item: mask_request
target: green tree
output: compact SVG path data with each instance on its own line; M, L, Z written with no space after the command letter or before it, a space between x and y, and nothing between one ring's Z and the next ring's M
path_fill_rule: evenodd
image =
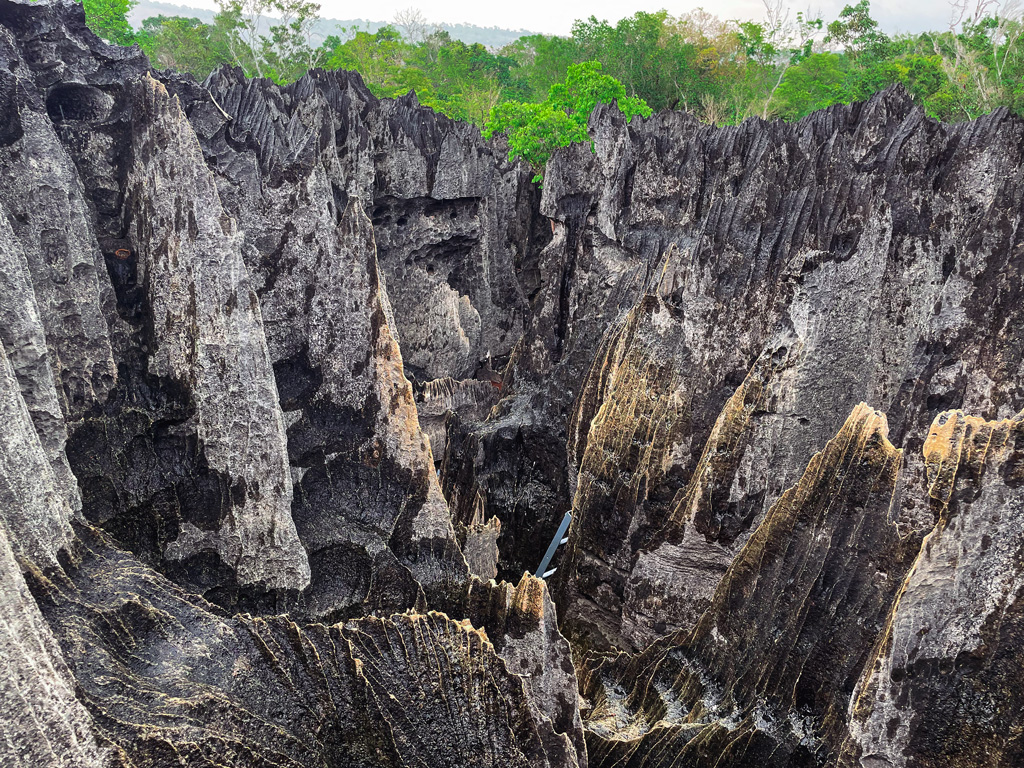
M127 20L127 15L139 0L85 0L83 2L87 24L98 36L107 41L119 45L131 45L134 40L134 35L131 27Z
M773 98L790 67L797 64L811 56L816 37L823 27L822 19L806 19L802 13L797 13L795 23L789 23L788 14L781 5L770 6L765 23L739 22L738 37L748 61L744 69L745 80L753 86L747 90L751 95L751 105L761 102L760 117L767 118L773 106Z
M603 73L601 62L586 62L569 66L565 83L553 84L546 101L538 104L509 101L499 105L492 110L483 133L488 139L496 133L507 134L511 159L522 158L537 170L536 180L541 180L541 170L555 148L588 140L587 123L591 113L598 103L610 104L614 102L630 121L635 116L649 117L653 111L641 98L627 97L624 85L613 77Z
M468 45L458 40L449 40L439 49L435 64L425 65L434 87L438 102L436 107L453 118L468 120L482 125L494 107L503 100L523 97L521 85L511 74L518 66L514 59L506 56L493 54L480 44Z
M526 101L543 101L552 85L565 80L569 65L579 62L579 47L574 39L536 34L519 38L516 42L503 47L500 54L513 60L518 66L510 72L516 83L515 90L521 94L520 99Z
M878 29L878 22L870 16L870 0L860 0L855 6L846 5L840 13L839 18L828 25L828 35L825 40L826 43L837 43L842 46L849 57L853 60L864 54L884 58L891 40Z
M929 115L941 119L949 119L956 115L948 97L948 82L939 57L916 54L905 54L892 59L876 59L864 65L836 53L819 53L811 56L789 69L776 94L775 106L781 117L792 120L835 104L846 103L867 99L873 94L896 84L902 85L922 104Z
M849 70L849 61L837 53L813 53L796 65L789 68L775 93L775 109L782 118L793 120L802 117L816 110L850 100L847 85Z
M304 0L218 0L220 11L215 18L214 28L223 35L233 60L250 76L267 77L279 83L289 82L299 78L309 69L319 65L326 52L323 48L312 44L313 28L319 19L320 4Z
M654 13L639 12L621 20L614 27L605 21L599 21L593 16L586 21L578 21L573 25L572 33L579 49L579 54L584 61L600 61L609 75L620 81L629 95L643 98L656 108L664 108L675 96L676 91L669 76L671 53L666 50L666 42L679 42L664 34L668 15L665 10Z
M433 88L424 71L405 62L411 48L404 43L395 27L385 26L374 33L358 31L348 40L342 42L336 38L324 44L328 51L323 67L330 70L345 69L358 72L371 92L378 97L396 97L407 93L411 90L415 91L422 103L435 104Z
M169 17L161 16L147 18L134 38L156 67L187 72L202 80L219 65L232 62L226 39L214 26L205 24L196 18Z
M638 103L657 109L683 107L711 124L737 123L751 116L797 119L821 107L863 99L895 83L902 84L932 117L948 120L971 119L1002 105L1024 115L1024 22L1013 0L953 0L955 24L947 31L889 37L882 33L867 0L846 5L826 30L821 20L789 15L783 0L766 0L764 19L725 21L699 9L675 19L665 11L636 13L613 24L593 17L575 23L571 37L528 35L498 51L453 39L449 33L432 27L415 8L398 13L395 26L373 32L349 30L316 46L312 29L320 7L308 0L224 0L212 25L189 19L155 17L134 35L125 19L134 0L84 0L90 25L110 42L140 44L156 66L183 70L202 77L224 61L239 65L249 74L288 83L315 65L359 71L370 90L380 97L396 97L414 91L420 102L453 118L484 124L489 133L508 133L513 153L540 167L555 147L586 140L586 122L591 106L599 101L616 101L629 115Z

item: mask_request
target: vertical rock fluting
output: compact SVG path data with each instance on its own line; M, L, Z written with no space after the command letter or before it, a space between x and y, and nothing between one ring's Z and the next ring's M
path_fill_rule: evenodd
M549 378L570 391L577 374L566 353L588 345L595 359L579 390L568 443L575 524L555 594L571 626L594 645L640 646L674 627L692 626L732 557L784 489L794 483L813 450L839 428L838 417L863 399L888 413L895 442L908 448L905 488L918 490L925 480L920 450L930 422L941 409L961 406L990 418L1012 414L1021 404L1020 273L1024 123L998 111L978 123L944 126L927 120L901 91L888 91L859 106L835 107L791 125L750 121L738 127L711 129L670 113L629 125L609 110L594 115L595 156L568 151L551 160L542 211L562 222L563 275L571 276L564 338L526 337L523 348L563 350ZM609 281L627 294L638 281L640 295L599 343L588 325L573 326L588 295L607 293ZM616 410L629 419L628 399L637 401L641 420L673 413L674 426L634 441L624 438ZM917 490L901 494L900 522L909 529L928 530L935 518ZM748 415L731 425L729 411L749 376L762 381ZM627 335L636 350L615 361L605 352ZM633 267L623 269L619 248L633 255ZM644 402L635 392L651 390L657 402ZM665 312L644 311L657 296ZM630 382L620 395L616 381Z
M609 335L599 352L581 398L582 409L570 423L569 456L580 455L568 549L563 557L571 566L560 569L556 577L559 586L577 596L591 631L607 637L614 646L623 647L629 643L618 636L618 625L604 622L604 612L614 613L623 590L620 573L628 570L634 547L630 545L643 521L643 504L649 500L649 489L663 479L661 474L672 465L672 453L685 454L686 423L694 394L683 387L672 354L680 347L679 327L670 321L670 311L657 296L648 296ZM580 547L580 530L588 531L590 547ZM653 331L648 335L637 334L637 328L649 325ZM588 414L586 406L600 404L597 413ZM611 487L616 492L604 494Z
M121 760L114 765L255 766L281 768L320 766L508 765L574 768L577 764L565 747L568 738L555 730L564 712L529 690L529 682L498 653L483 631L438 613L369 617L332 625L296 623L286 616L225 615L113 546L104 534L81 526L75 561L64 571L29 575L33 592L61 643L96 731ZM537 632L558 631L531 612L501 612L494 601L478 615L498 628L497 615L511 620L525 643L542 641Z
M183 561L205 552L215 553L243 586L259 584L272 589L301 590L309 584L309 565L291 516L292 488L283 423L272 367L264 339L259 304L241 257L240 240L233 221L221 208L215 184L184 114L162 85L147 77L133 86L133 138L125 188L125 224L131 248L127 258L137 260L138 279L146 294L146 374L179 388L191 406L191 419L184 425L209 472L219 479L219 504L211 509L189 510L180 521L177 538L167 544L163 554L170 561Z
M840 766L932 766L1015 765L1024 760L1024 747L1020 737L1022 702L1020 673L1024 652L1024 617L1021 612L1024 577L1021 554L1024 543L1024 499L1021 494L1024 416L991 422L953 410L938 416L924 445L929 500L938 515L938 524L928 536L889 616L887 631L851 702L851 735Z
M57 768L103 768L108 765L105 752L97 743L91 718L77 697L76 682L65 663L57 642L26 585L11 545L11 536L23 537L23 531L6 520L0 521L0 737L0 761L12 768L37 768L42 765Z
M577 677L572 662L569 644L558 630L556 611L544 581L525 573L516 586L506 582L472 580L460 611L472 625L482 629L510 670L523 676L530 695L531 706L539 719L551 721L554 737L546 740L548 754L559 755L556 764L576 765L586 768L587 758L579 702Z
M242 140L236 166L264 152L268 177L246 191L268 196L241 206L231 177L209 151L226 115L208 91L169 76L173 92L146 74L147 63L135 52L107 48L85 30L80 6L0 4L0 38L7 65L0 89L9 124L3 132L0 313L0 406L5 420L0 461L0 608L5 670L0 738L5 759L48 765L379 765L416 764L586 766L575 674L544 583L526 577L519 586L470 581L417 412L396 335L397 314L387 294L367 207L382 176L365 163L352 171L329 163L344 80L368 97L356 78L298 83L295 103L305 110L276 144ZM497 254L486 279L467 277L487 315L456 374L463 375L512 344L525 306L512 270L520 238L508 234L530 217L505 215L526 188L522 168L500 161L503 193L490 189L495 156L472 129L442 119L427 138L444 146L437 158L410 126L429 113L408 103L381 105L371 98L366 110L382 147L403 142L388 132L406 123L407 160L374 158L393 174L388 196L445 194L444 221L465 195L482 195L487 221L468 224L476 255ZM332 618L378 614L333 626L292 623L288 618L229 617L192 593L199 592L224 606ZM490 380L454 382L452 392L484 392L453 404L480 416L495 399ZM67 248L47 250L35 234L46 217L61 225ZM429 160L427 188L405 176L416 153ZM277 89L264 82L248 94L255 113L263 111ZM429 603L470 619L459 622L439 613L390 614ZM324 131L313 140L296 127L318 109ZM76 516L78 496L65 453L84 494L84 522ZM324 155L299 173L312 145ZM491 629L498 647L468 621ZM479 557L496 559L483 537ZM189 98L198 91L213 117ZM302 247L280 249L293 236Z
M313 561L315 576L310 599L314 614L325 615L353 609L364 601L378 610L397 610L414 605L421 587L434 602L444 606L468 575L433 467L431 448L419 429L411 386L404 376L400 350L390 331L387 301L380 282L371 223L354 202L341 214L332 257L323 260L310 309L307 359L316 382L310 398L288 430L293 464L301 474L294 511L297 525Z
M502 392L502 367L521 336L528 309L526 290L517 275L534 268L533 258L546 237L533 215L538 195L523 164L507 162L505 146L484 141L475 127L455 122L417 105L413 97L378 102L350 72L316 73L284 89L265 82L245 80L238 72L223 70L210 78L209 93L174 78L168 84L180 93L219 183L225 203L246 233L246 259L256 279L283 398L295 393L285 410L296 410L316 390L305 330L313 266L332 252L331 234L349 204L361 205L371 218L385 298L397 309L389 325L402 350L404 371L414 387L422 428L431 437L432 456L440 462L447 454L445 414L456 411L467 421L481 421ZM332 414L338 432L366 429L350 414ZM338 299L332 285L320 284L331 303ZM455 518L468 526L474 515L460 511ZM517 577L522 568L503 569L505 577ZM371 371L353 372L353 379L365 379ZM491 512L483 522L497 529Z
M298 485L294 515L313 562L312 610L319 615L350 615L363 601L397 609L413 602L417 589L405 569L427 588L427 596L441 601L466 574L450 530L443 530L440 494L430 458L444 456L443 439L428 447L419 434L418 415L427 418L429 435L440 438L448 409L482 417L497 395L490 383L452 378L470 376L489 354L505 354L518 334L524 306L513 269L526 246L518 232L525 226L516 206L530 196L524 169L499 159L474 128L449 121L406 100L380 103L349 73L316 73L284 89L225 70L212 76L208 92L178 78L167 81L182 97L227 206L245 231L246 258L257 284L283 406L289 420L289 455ZM394 380L395 391L378 391L378 381L390 371L412 376L421 411L410 415L400 381ZM450 339L458 339L459 359L447 358ZM374 479L382 473L402 480L381 485ZM325 523L324 507L333 510L334 523ZM478 329L467 336L464 321Z
M902 455L888 440L885 417L862 404L856 407L837 435L811 461L798 484L783 494L731 564L697 626L662 639L635 658L602 663L590 675L587 686L596 703L587 723L591 764L644 766L701 765L705 760L718 765L833 765L846 732L846 714L851 692L886 623L889 608L913 560L919 539L899 534L892 507Z
M55 84L44 90L35 83L35 74L18 55L17 46L37 42L21 31L28 39L12 40L11 29L0 29L0 56L11 82L11 110L17 113L18 132L0 143L0 170L6 182L0 190L0 203L5 207L8 221L28 267L32 291L46 335L57 395L66 418L77 418L90 407L103 402L117 379L105 309L112 298L85 193L77 168L58 138L51 111L60 122L105 118L114 101L104 93L83 84Z
M31 72L16 50L26 33L0 26L0 66L4 71L3 95L6 129L0 143L0 219L0 334L43 447L50 462L59 491L76 511L82 502L64 450L68 438L65 420L77 418L89 407L103 400L117 379L104 308L112 301L83 188L73 163L61 145Z
M415 99L376 100L354 74L314 72L285 88L223 69L202 85L174 73L152 73L139 50L107 47L85 28L81 6L0 1L0 664L0 756L26 764L310 766L461 765L1010 766L1020 762L1019 467L1024 187L1024 126L1003 111L957 127L930 122L899 89L789 125L754 120L720 130L675 112L629 123L604 106L591 119L593 142L555 153L540 198L523 166L504 160L506 147L416 104ZM566 509L575 519L551 585L529 576ZM559 633L556 602L577 647Z
M504 150L482 140L476 128L449 120L407 98L379 102L351 72L315 73L284 89L262 81L246 81L238 71L223 70L211 76L208 93L177 79L169 83L181 92L210 164L218 173L226 202L246 233L250 266L266 279L260 291L275 355L292 356L302 343L285 321L297 311L286 299L303 272L303 260L324 248L325 224L342 214L349 200L360 201L373 222L381 271L389 282L390 300L401 309L392 332L402 340L405 367L420 385L440 378L468 379L491 358L504 359L521 335L527 304L515 272L531 248L530 203L535 197L526 168L504 160ZM299 202L306 209L295 215Z
M189 123L172 118L170 152L148 146L145 160L131 149L153 131L130 84L146 68L143 57L97 44L74 19L62 20L19 8L11 14L19 42L36 44L21 53L29 100L45 77L46 98L36 98L31 119L56 129L96 209L95 226L118 305L105 307L122 376L111 397L86 411L74 426L69 455L83 485L85 514L155 564L221 603L268 607L293 598L307 581L304 548L315 560L311 589L300 597L301 608L320 616L357 614L362 610L399 610L414 605L422 594L418 576L438 601L457 592L466 571L433 470L429 449L420 434L388 314L369 223L349 196L373 183L372 155L343 167L335 143L335 110L360 121L359 109L344 113L347 91L376 102L355 78L306 79L296 86L293 117L280 132L268 113L282 106L277 86L224 76L216 95L238 114L227 141L226 114L211 93L182 78L168 80L192 118L219 189L196 168L198 145ZM147 260L158 261L183 233L206 260L200 266L162 261L164 280L151 284ZM149 205L156 189L179 191L163 232L148 229ZM250 533L281 553L255 562L242 550ZM287 428L288 463L281 467L281 410ZM45 69L44 54L63 63L59 77ZM225 401L236 392L249 399L247 410ZM235 340L216 350L209 342L220 334ZM162 177L173 158L190 167L169 167L174 178ZM269 353L275 378L268 381L264 360ZM213 356L208 360L192 360L199 349ZM197 334L212 334L190 351ZM234 235L229 213L243 226ZM196 362L201 370L182 376Z
M16 381L15 394L20 394L31 417L34 430L46 455L55 484L66 505L77 511L81 508L81 499L65 453L67 431L52 372L46 338L23 250L14 236L7 219L0 210L0 345L9 350L4 356Z
M742 494L748 473L758 459L753 442L773 428L770 405L798 348L793 346L795 339L784 337L769 345L724 407L709 436L700 459L686 486L673 498L662 542L638 554L625 585L622 616L623 634L639 642L689 624L705 611L721 578L745 540L753 518L759 514L763 497L760 493Z
M58 567L58 554L68 549L73 540L71 525L75 510L69 503L60 479L53 470L20 389L4 345L0 342L0 423L4 424L0 436L0 520L10 540L7 544L19 556L35 562L40 567Z
M3 329L5 339L21 333L19 378L0 338L0 586L0 762L13 767L56 766L63 768L100 768L107 765L104 752L98 745L91 719L76 696L76 682L65 663L61 649L26 584L22 568L37 574L60 572L60 562L74 546L72 523L76 510L69 500L65 480L55 469L40 436L53 437L53 423L63 425L59 419L40 418L39 411L32 413L22 391L35 403L57 402L44 348L34 347L34 317L30 289L25 295L2 297L5 314L17 306L26 313ZM9 261L1 283L6 284L22 275ZM0 258L9 255L14 242L0 240ZM0 237L4 236L4 221L0 221Z

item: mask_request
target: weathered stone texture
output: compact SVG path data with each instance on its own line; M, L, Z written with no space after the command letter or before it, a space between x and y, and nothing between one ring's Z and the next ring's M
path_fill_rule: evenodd
M49 463L56 489L64 499L64 503L77 512L81 507L81 499L65 453L67 430L54 379L46 338L23 250L13 234L6 217L0 208L0 345L7 350L5 356L17 381L17 387L31 418L33 428Z
M534 703L523 677L511 670L482 631L438 613L370 617L332 625L296 623L285 616L224 615L119 550L102 534L80 527L81 548L76 562L65 572L29 579L49 622L59 636L97 732L117 749L124 766L254 766L284 768L323 766L467 765L576 766L575 760L563 760L565 737L556 733L543 701Z
M1021 612L1024 566L1020 557L1024 540L1024 511L1019 490L1022 482L1022 416L992 422L953 410L936 417L924 446L930 502L938 515L938 525L925 539L921 552L892 609L886 632L851 701L851 734L841 765L876 766L931 766L1014 765L1024 760L1019 724L1022 701L1020 672L1024 649L1024 623Z
M916 554L918 539L901 535L890 511L902 456L888 440L885 417L862 404L856 407L837 435L812 460L796 486L782 494L723 576L709 606L692 630L679 630L634 658L599 665L587 682L596 704L588 722L588 743L592 765L698 765L716 753L718 766L832 764L845 735L847 707L855 682L884 628L889 608ZM718 741L721 728L730 731L727 746Z
M285 87L224 68L202 84L173 72L154 73L139 50L107 47L86 29L81 5L0 0L0 669L0 762L30 766L518 766L980 768L1021 765L1021 465L1018 449L1024 403L1024 123L1001 111L959 126L934 123L899 88L789 124L756 120L718 129L673 111L630 122L605 105L590 118L593 141L555 152L540 192L503 144L404 98L376 100L354 73L316 71ZM548 582L531 576L566 510L574 521Z
M1 654L8 665L0 743L5 759L40 765L457 765L586 766L575 671L544 583L527 578L518 586L471 580L439 482L429 438L420 428L414 392L435 391L434 432L442 437L449 408L480 419L500 393L491 380L472 377L519 339L526 303L514 275L535 198L524 169L503 159L472 128L439 118L407 101L379 103L353 75L314 76L286 90L224 72L206 88L168 73L155 80L139 53L106 47L85 29L80 5L0 3L0 107L9 120L0 137L0 320L0 498ZM404 260L409 249L436 249L454 280L459 318L446 316L448 273L424 282L424 292L389 298L370 216L379 197L423 214L413 246L387 241L388 260ZM439 341L410 346L443 381L439 386L404 362L397 329L430 316ZM483 524L473 550L478 569L494 576L500 522ZM304 620L351 620L331 625L224 612L276 613L286 608ZM378 147L360 157L359 144L372 134ZM466 271L481 259L490 262L482 274ZM295 110L282 132L279 112Z
M73 539L71 524L74 511L46 455L3 344L0 342L0 424L4 425L0 433L0 527L6 527L14 553L34 561L41 567L58 565L58 553L67 549Z
M177 538L163 550L167 560L183 560L210 549L235 573L239 584L301 590L309 584L309 565L291 516L292 488L284 429L271 362L264 339L258 300L249 283L234 223L221 207L212 175L205 167L199 147L183 113L160 83L147 78L133 86L134 112L132 159L126 180L126 228L147 302L146 373L182 388L195 411L185 429L191 431L210 471L223 478L221 510L207 510L203 522L183 519Z
M902 92L888 91L861 105L831 108L793 125L749 121L734 128L710 129L669 113L629 127L608 110L594 115L596 155L560 154L549 167L542 210L577 232L565 237L569 260L618 264L617 247L637 259L648 277L630 311L610 325L598 347L590 328L570 328L562 346L591 344L595 359L579 390L568 438L574 524L565 589L555 589L570 622L595 643L642 645L675 626L692 626L729 562L781 493L795 482L814 449L839 428L839 417L863 399L887 413L896 443L908 449L899 520L908 528L927 530L935 520L921 493L924 471L920 449L932 418L944 408L963 406L989 418L1014 413L1021 403L1019 266L1024 125L998 110L978 123L943 126L927 120ZM608 282L605 272L575 268L573 290L587 297ZM554 368L555 381L573 381L567 361ZM635 415L640 424L632 441L622 431ZM636 283L632 272L622 272L620 287ZM739 412L735 398L757 397ZM665 307L655 313L652 296Z
M57 642L27 586L18 566L8 530L21 537L22 532L5 520L0 523L0 737L0 761L12 768L38 768L43 765L58 768L100 768L108 765L106 751L98 745L90 716L77 698L76 683L64 660Z

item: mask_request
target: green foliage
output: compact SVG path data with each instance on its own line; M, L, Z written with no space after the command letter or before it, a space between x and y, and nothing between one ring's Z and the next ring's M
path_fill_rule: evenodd
M786 119L796 119L816 110L838 103L846 103L850 100L847 82L849 71L848 62L838 54L830 53L820 53L811 55L787 71L775 94L775 103L778 115Z
M854 6L846 5L840 13L839 18L828 25L828 36L824 42L834 42L844 47L849 58L856 58L862 54L867 54L878 57L884 56L890 43L889 39L878 30L878 22L870 16L870 0L861 0Z
M403 39L394 27L383 27L375 33L356 31L348 40L330 39L323 45L327 53L324 64L326 69L349 69L359 72L370 91L380 97L396 97L414 90L421 103L454 118L482 124L495 106L506 100L529 98L530 88L519 76L520 65L512 51L496 53L479 44L468 45L439 30L420 35L420 42L413 44Z
M519 99L525 101L544 101L551 86L565 79L569 66L578 61L578 47L573 39L560 37L540 35L523 36L514 43L503 48L501 54L515 63L515 68L510 71L510 76L515 80L517 92L521 94Z
M926 111L933 117L946 118L949 112L941 93L946 84L946 78L939 57L916 54L908 54L889 60L875 60L865 66L855 66L849 58L831 52L812 55L788 71L776 94L776 104L779 115L786 119L797 119L817 110L836 104L843 104L864 99L895 84L900 84L925 106Z
M675 93L670 74L674 68L666 65L680 57L678 38L662 40L662 35L668 16L666 10L654 14L641 12L619 21L614 27L592 16L586 21L577 21L572 28L573 39L577 41L580 59L587 61L600 61L609 75L622 83L626 91L632 94L643 93L653 107L661 109L668 105Z
M588 140L586 127L566 112L547 101L540 103L504 102L493 109L483 135L489 139L495 132L508 135L510 158L521 158L533 166L539 172L555 149L574 143Z
M589 61L569 67L565 82L553 85L549 92L548 102L556 109L561 110L581 124L585 124L594 108L600 103L609 104L615 101L622 112L630 119L636 115L648 117L652 114L652 110L643 99L626 96L626 87L613 77L602 72L603 66L599 61Z
M374 33L357 30L352 38L343 43L336 38L326 40L324 47L328 52L323 66L329 70L342 69L358 71L369 89L376 95L382 97L395 97L405 93L419 85L422 89L426 84L425 80L417 82L420 78L410 77L410 73L405 71L404 60L406 47L394 27L386 26Z
M135 35L135 39L155 67L187 72L202 80L219 65L232 61L226 38L217 28L192 18L158 16L146 19L140 31Z
M1004 15L962 19L952 31L886 37L872 15L869 0L848 5L830 22L789 13L778 3L769 3L764 20L725 21L699 10L675 18L665 11L639 12L613 24L593 17L576 22L569 37L530 35L498 50L464 43L428 23L414 8L398 14L395 24L372 32L353 28L321 42L312 37L320 6L306 0L223 0L213 25L190 19L155 17L133 34L125 18L134 0L84 0L88 23L104 38L122 44L139 43L156 66L185 70L202 78L223 62L242 67L247 73L289 83L313 66L356 70L377 97L397 97L413 91L421 103L451 117L483 125L486 135L507 134L511 153L540 168L555 148L587 140L586 123L594 104L615 102L629 117L656 109L683 107L710 124L734 124L749 117L798 119L819 108L860 100L895 84L902 85L930 116L944 120L971 119L1001 106L1024 115L1024 24L1012 4L979 6L990 9L1001 7ZM956 0L962 11L967 0Z
M565 82L551 86L547 100L541 103L505 102L492 109L483 133L488 139L496 133L505 133L508 137L511 159L522 158L540 171L555 148L587 140L587 120L598 103L610 104L614 102L629 120L636 116L649 117L653 111L642 99L627 96L623 83L602 72L601 62L592 61L569 66Z
M506 56L493 54L480 44L467 45L460 41L447 40L438 50L434 65L423 63L435 90L435 108L452 117L482 124L495 106L503 100L520 96L522 89L511 73L518 66L514 60Z
M138 0L84 0L84 9L88 26L100 37L109 42L120 45L131 45L134 40L133 32L127 20L127 15L136 4Z
M320 4L303 0L218 0L220 11L215 18L215 34L224 39L233 63L242 67L248 76L266 77L280 83L290 82L302 76L306 71L320 64L326 52L321 48L316 48L311 44L312 30L319 17Z

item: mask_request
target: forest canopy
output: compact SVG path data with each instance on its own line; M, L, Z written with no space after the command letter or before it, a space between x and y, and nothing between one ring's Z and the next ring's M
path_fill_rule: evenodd
M512 153L540 169L553 148L586 139L586 119L596 102L615 103L630 117L668 108L685 108L710 124L735 124L749 117L797 119L825 106L861 100L894 84L902 84L932 117L946 121L970 120L1001 106L1024 116L1024 55L1021 5L1015 0L956 0L952 22L946 30L889 36L880 29L867 0L845 6L836 19L811 18L788 10L781 0L766 0L764 18L756 21L723 20L700 9L680 16L641 12L613 23L592 17L574 23L570 36L529 35L498 49L457 41L412 9L397 14L393 23L374 32L353 29L319 40L313 32L321 7L305 0L218 0L221 9L210 25L193 18L149 17L136 32L126 21L134 0L83 0L88 24L103 38L119 45L139 44L156 67L186 71L201 79L221 65L239 66L249 75L290 83L311 68L357 70L374 95L391 98L413 91L421 103L446 115L479 124L486 134L507 133Z

